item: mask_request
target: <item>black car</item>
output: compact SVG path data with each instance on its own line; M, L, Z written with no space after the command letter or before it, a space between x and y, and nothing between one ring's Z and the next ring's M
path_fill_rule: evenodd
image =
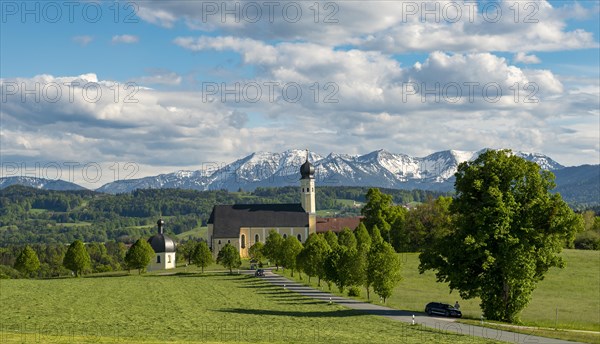
M255 276L258 277L264 276L264 271L263 269L259 269L255 271Z
M441 315L449 317L456 317L458 318L463 317L461 311L453 307L452 305L443 303L436 302L432 302L427 304L425 308L425 312L430 316L435 314L437 315Z

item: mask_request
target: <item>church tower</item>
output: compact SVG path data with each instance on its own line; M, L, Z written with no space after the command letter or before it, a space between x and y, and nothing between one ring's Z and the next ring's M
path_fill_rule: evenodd
M302 164L300 169L301 177L300 181L301 191L301 204L305 211L312 215L316 215L315 190L315 185L314 176L315 170L313 165L309 161L309 154L307 149L306 161Z

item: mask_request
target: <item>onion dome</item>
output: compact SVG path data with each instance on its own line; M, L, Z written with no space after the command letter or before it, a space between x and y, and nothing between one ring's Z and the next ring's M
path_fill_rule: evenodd
M174 252L176 251L176 245L174 241L163 233L163 227L165 222L161 218L157 222L158 229L158 233L151 237L147 241L155 252L155 253Z
M305 162L301 165L300 169L301 179L314 179L315 168L314 167L308 160L308 155L307 153L307 158Z

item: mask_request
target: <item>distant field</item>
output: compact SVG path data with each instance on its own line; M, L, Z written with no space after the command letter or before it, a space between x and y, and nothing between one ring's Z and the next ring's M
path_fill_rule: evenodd
M546 278L540 283L534 292L532 301L521 315L523 323L527 325L546 327L555 327L556 308L558 308L558 328L600 331L600 251L566 250L562 253L567 263L566 269L551 269ZM453 304L458 300L465 317L479 319L481 315L479 304L480 299L464 300L460 298L455 290L451 295L446 284L436 282L434 273L429 271L422 275L418 271L418 253L404 253L400 254L403 264L402 272L403 280L394 291L392 296L387 302L388 306L396 308L423 312L425 306L428 302L435 301L445 302ZM366 300L366 291L362 290L362 295ZM312 284L317 285L314 278ZM303 282L307 282L306 275ZM333 290L338 291L334 285ZM372 293L372 298L376 296Z
M29 212L33 214L39 214L48 212L48 210L46 209L31 208L30 210L29 208Z
M191 238L198 238L207 239L207 227L206 226L202 227L195 228L189 231L183 232L177 235L177 237L181 240L188 240Z
M0 280L0 287L0 331L0 341L7 343L33 342L38 343L93 343L111 342L133 343L137 342L204 343L376 343L496 343L488 340L436 333L432 330L415 327L306 298L270 285L253 277L212 272L203 276L196 273L182 273L173 276L147 275L117 275L113 277L99 276L91 278L70 278L46 280Z

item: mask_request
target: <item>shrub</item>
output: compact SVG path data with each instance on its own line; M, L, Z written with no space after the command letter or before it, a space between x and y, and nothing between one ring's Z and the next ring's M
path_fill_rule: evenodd
M22 277L21 273L17 270L9 266L5 265L0 265L0 279L17 279Z
M360 288L356 286L353 286L349 288L348 292L348 296L355 297L359 297L361 293L361 289Z
M586 232L579 233L574 241L574 245L576 249L592 250L600 250L600 234L593 231L584 231Z

